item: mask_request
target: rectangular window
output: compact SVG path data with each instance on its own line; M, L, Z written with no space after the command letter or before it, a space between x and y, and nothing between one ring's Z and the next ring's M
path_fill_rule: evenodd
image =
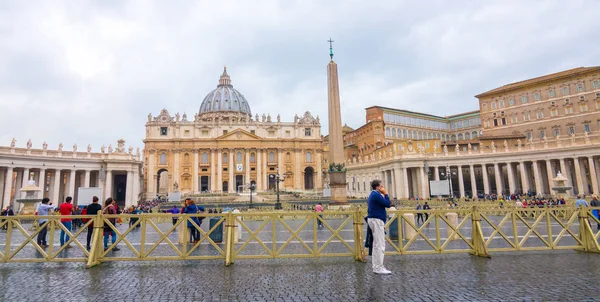
M545 137L545 130L540 130L539 134L539 138L542 139Z
M160 134L161 136L165 136L168 135L168 127L160 127Z
M556 108L552 108L551 111L551 116L553 117L558 115L558 110Z
M544 111L541 110L537 111L536 115L537 119L542 119L544 117L543 112Z
M509 105L510 106L516 105L515 104L515 100L512 96L511 99L510 97L508 101Z
M505 104L504 100L500 100L499 103L500 108L504 108Z
M532 132L529 131L527 132L526 133L527 140L531 140L532 138Z
M535 101L539 101L541 98L540 92L535 92L534 95L534 99Z
M309 128L305 128L305 136L310 137L311 135L311 130L313 129Z
M560 135L560 130L559 128L554 128L553 131L554 138L555 137L559 135Z
M482 104L482 111L487 111L487 103L483 103L485 104Z
M585 125L584 123L584 130L586 133L590 133L591 131L591 129L590 124L586 123Z
M573 112L573 108L572 106L568 106L566 107L565 108L565 114L572 114Z
M203 130L202 129L201 134L203 137L208 137L209 135L209 131L207 130Z
M522 97L521 95L521 103L527 103L528 101L528 97L527 95L523 95Z
M569 130L569 135L571 135L575 133L574 126L569 126L568 132Z
M286 137L290 137L291 135L291 131L289 130L287 130L285 131Z
M256 131L254 130L250 130L250 133L255 135L256 133Z
M523 116L524 121L528 121L530 120L530 116L529 112L525 112L524 111Z
M595 89L599 89L600 87L600 80L595 80L593 81L592 82L592 88Z
M565 96L569 95L569 88L568 86L564 86L561 88L561 92L562 96Z
M269 130L268 133L269 136L275 136L275 131L273 130Z
M184 136L187 137L191 136L190 135L190 130L185 130L184 132Z
M577 92L582 92L586 89L585 88L583 83L578 83L576 87L577 88Z
M223 130L223 135L227 134L228 132L228 130Z
M586 112L588 111L588 107L587 103L583 103L581 104L580 105L580 112Z
M556 93L554 88L552 88L548 90L548 97L550 98L554 98L556 97Z
M491 108L492 110L496 109L496 102L492 102L491 104Z
M511 123L518 123L518 115L513 115L511 118Z

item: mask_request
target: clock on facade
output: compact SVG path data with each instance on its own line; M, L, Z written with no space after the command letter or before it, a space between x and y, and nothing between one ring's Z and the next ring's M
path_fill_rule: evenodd
M243 171L243 164L237 164L236 167L237 171L239 172Z

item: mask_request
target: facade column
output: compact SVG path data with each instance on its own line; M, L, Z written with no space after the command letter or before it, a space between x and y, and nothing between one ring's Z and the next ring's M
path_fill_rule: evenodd
M27 186L28 184L29 179L30 175L30 171L29 168L25 168L23 171L22 179L20 188L23 188ZM20 190L19 191L15 190L15 196L22 198Z
M394 187L396 194L396 198L401 199L403 198L404 194L402 191L402 179L401 172L399 168L395 168L391 171L394 175Z
M575 172L576 176L575 174L577 184L578 194L585 194L583 182L583 176L582 174L580 162L578 157L574 157L573 160L574 160Z
M441 180L439 178L439 168L440 167L436 166L434 168L435 177L434 175L435 178L433 178L437 181Z
M235 163L234 165L235 157L235 150L231 149L229 151L229 164L228 173L229 171L228 192L230 193L234 193L236 192L234 175Z
M6 171L0 170L0 209L4 209L3 205L4 195L5 182L7 176L5 174L8 172ZM8 166L6 169L8 170Z
M560 158L562 159L559 159L561 173L564 177L568 178L568 185L569 185L574 188L572 180L569 176L569 171L567 170L566 163L564 158ZM572 195L574 193L573 189L566 191L568 192L570 191Z
M471 164L469 167L470 178L471 184L471 190L472 198L477 198L477 187L476 178L474 170L474 165Z
M513 163L509 162L507 164L507 169L509 188L509 195L514 194L516 190L515 185L514 173L513 169L512 164Z
M267 159L268 153L268 149L264 149L262 153L263 159L262 163L263 173L262 177L263 176L262 180L264 181L263 186L263 191L268 191L269 187L269 176L268 178L269 172L268 167L267 162L268 164L268 157Z
M534 170L534 178L536 190L536 195L538 195L542 194L542 190L541 175L539 167L538 162L534 160L532 163Z
M263 180L262 173L263 175L262 164L262 154L261 149L256 149L255 161L256 165L256 191L263 191L263 186L262 184Z
M134 204L133 203L133 171L127 171L126 190L126 195L125 206L129 207Z
M598 194L599 190L598 189L598 185L597 174L595 168L595 162L592 156L589 156L588 159L590 174L590 176L592 184L592 190L593 194Z
M280 176L281 178L284 174L285 176L284 161L284 156L283 152L285 152L281 149L277 149L277 172ZM285 182L283 182L279 184L280 191L281 189L285 189Z
M58 205L61 203L60 198L60 183L62 182L61 175L61 171L60 169L56 169L53 178L53 189L51 202L55 203L54 204L54 205Z
M408 168L402 168L403 180L403 186L405 194L404 196L406 199L410 198L409 184L408 179ZM366 192L369 192L369 190L366 190Z
M132 201L137 202L135 203L139 204L140 185L139 166L137 166L136 164L135 169L133 172L133 196Z
M529 183L527 175L526 170L525 162L521 161L519 163L521 178L522 193L526 195L529 191Z
M192 192L195 193L199 192L199 173L198 169L199 163L199 152L198 148L193 150L194 161L194 165L192 171L193 171L192 184Z
M482 170L484 189L484 194L489 195L490 193L490 188L489 183L488 172L487 168L485 164L483 164L482 166Z
M245 165L244 169L245 173L245 182L248 184L250 184L251 180L250 175L250 149L245 149ZM256 160L256 157L255 158Z
M68 196L74 197L76 190L75 186L76 170L71 170L70 172L68 188Z
M422 197L426 199L429 198L429 184L427 174L424 167L420 167L419 169L420 173L421 187L422 193Z
M321 150L317 150L316 153L316 167L317 165L316 172L316 180L315 189L321 191L323 186L322 173L322 154Z
M47 197L46 196L46 169L40 169L39 173L38 186L42 189L41 194L41 198Z
M85 170L85 174L83 186L84 188L88 188L90 187L90 183L91 171L89 170Z
M463 177L462 166L460 165L457 166L458 174L459 188L460 198L465 198L464 177L463 179Z
M218 149L217 152L217 185L215 188L216 191L222 192L223 188L223 184L222 173L223 172L222 161L223 156L222 155L222 149Z
M13 181L13 168L11 167L7 167L6 176L5 174L4 181L4 188L2 204L2 208L4 208L9 205L11 204L11 196Z
M171 183L167 185L169 193L172 189L175 182L181 187L180 176L180 150L177 149L172 151L174 156L174 165L172 183Z
M112 171L107 169L105 179L105 194L104 198L107 199L108 197L112 197L113 193L113 182Z
M298 149L293 150L295 151L295 163L294 168L295 172L295 184L296 190L304 190L305 186L302 185L304 180L302 176L303 172L301 168L302 164L301 165L302 159L301 155L303 150L298 148Z
M156 195L157 189L156 192L154 187L156 183L155 177L156 173L155 168L155 150L149 150L148 165L148 171L146 171L147 177L147 179L145 179L146 184L147 198L154 198Z
M210 149L210 186L209 190L213 192L217 190L217 178L216 157L216 150L214 149Z
M499 168L499 164L498 163L494 163L494 169L496 188L497 192L495 193L499 196L502 196L503 194L503 190L502 177L501 172Z
M553 180L554 172L552 168L552 164L550 159L546 160L546 165L548 184L548 194L552 195L553 193L552 189L553 185Z

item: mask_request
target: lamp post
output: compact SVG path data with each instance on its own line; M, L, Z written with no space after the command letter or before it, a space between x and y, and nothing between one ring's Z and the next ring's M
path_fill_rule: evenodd
M276 201L275 210L279 210L282 209L281 203L280 201L279 182L281 182L285 180L285 175L282 177L281 178L278 172L280 171L277 168L277 174L272 174L269 176L272 181L275 181L276 185L276 194L277 198Z
M249 208L253 208L252 197L253 194L253 190L255 190L256 186L254 183L250 183L249 185L250 193L250 204Z
M451 170L449 165L447 165L446 168L446 180L448 180L450 192L450 196L453 198L454 198L452 184ZM443 171L442 174L443 176Z

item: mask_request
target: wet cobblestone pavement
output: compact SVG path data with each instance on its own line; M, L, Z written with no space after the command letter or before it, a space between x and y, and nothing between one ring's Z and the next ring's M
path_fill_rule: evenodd
M0 264L0 301L7 301L598 301L598 277L600 273L600 255L566 251L560 252L497 253L490 259L462 255L386 256L386 265L394 274L387 276L374 275L371 271L370 263L355 262L350 258L241 260L226 268L221 261L119 262L104 263L86 271L81 263Z

